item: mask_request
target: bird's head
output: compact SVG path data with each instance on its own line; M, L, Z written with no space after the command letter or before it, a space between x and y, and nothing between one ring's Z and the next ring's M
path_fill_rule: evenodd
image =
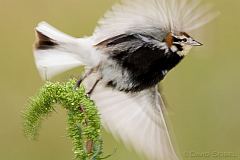
M185 32L176 32L178 33L169 32L166 37L165 40L165 41L167 45L171 51L180 55L183 56L187 54L193 46L202 46L203 44L197 41L188 34Z

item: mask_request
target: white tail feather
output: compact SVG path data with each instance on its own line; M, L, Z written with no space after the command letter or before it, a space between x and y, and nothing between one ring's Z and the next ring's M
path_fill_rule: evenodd
M41 22L37 25L36 30L37 31L50 38L56 41L64 42L68 43L66 42L71 42L75 40L75 38L66 34L62 32L50 25L46 22Z
M71 69L82 65L86 66L91 67L97 66L100 61L100 56L96 50L94 49L92 39L87 37L85 38L75 38L61 32L55 28L45 22L41 22L36 28L36 30L38 37L38 41L35 48L34 53L36 64L42 78L45 79L51 78L56 75Z

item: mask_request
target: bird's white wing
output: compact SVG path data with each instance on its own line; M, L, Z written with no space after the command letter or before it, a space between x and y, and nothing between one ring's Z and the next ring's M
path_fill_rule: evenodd
M103 18L99 21L99 25L96 29L94 35L97 43L115 36L127 33L146 33L150 34L158 32L156 36L160 36L160 38L163 38L163 32L176 32L180 31L189 32L197 29L201 27L209 22L215 18L219 13L212 9L211 5L207 4L201 3L201 0L120 0L120 3L113 6L111 10L107 12Z
M107 88L101 81L96 87L92 93L91 97L95 102L99 110L104 127L113 134L116 138L120 138L126 145L131 145L137 152L144 153L149 159L154 160L178 160L171 142L170 137L168 133L168 129L164 117L164 105L160 95L157 87L155 88L148 89L138 93L127 93L118 91L111 88ZM90 88L95 80L92 75L92 77L88 77L84 83L86 88Z

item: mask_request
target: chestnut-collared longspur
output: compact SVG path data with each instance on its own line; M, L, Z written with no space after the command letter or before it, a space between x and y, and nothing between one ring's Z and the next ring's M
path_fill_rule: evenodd
M104 127L125 143L130 145L137 151L145 154L149 159L156 160L175 160L179 159L174 150L168 131L164 116L165 112L165 108L158 89L158 83L163 80L167 73L180 62L181 62L193 46L199 46L203 45L189 35L190 31L197 29L210 21L216 17L217 13L211 11L210 7L203 5L198 0L122 0L120 4L114 5L112 9L105 14L104 18L99 21L99 24L92 36L81 38L74 38L59 31L45 22L41 22L36 28L37 40L34 51L35 58L37 67L42 77L46 79L73 68L84 65L86 73L81 79L78 84L83 83L90 92L90 96L95 102L98 107Z

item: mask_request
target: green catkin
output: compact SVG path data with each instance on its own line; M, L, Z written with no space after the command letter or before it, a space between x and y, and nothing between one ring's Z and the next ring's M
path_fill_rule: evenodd
M85 94L85 90L83 85L76 89L74 89L75 83L76 85L76 80L71 80L65 83L54 82L48 82L41 88L39 92L35 97L31 98L26 110L23 114L24 122L24 132L27 137L34 140L37 138L39 129L41 125L42 120L46 119L54 110L55 104L59 104L67 110L68 120L67 118L68 128L68 136L72 139L74 155L76 160L101 160L102 150L101 127L100 117L97 109L93 101Z

